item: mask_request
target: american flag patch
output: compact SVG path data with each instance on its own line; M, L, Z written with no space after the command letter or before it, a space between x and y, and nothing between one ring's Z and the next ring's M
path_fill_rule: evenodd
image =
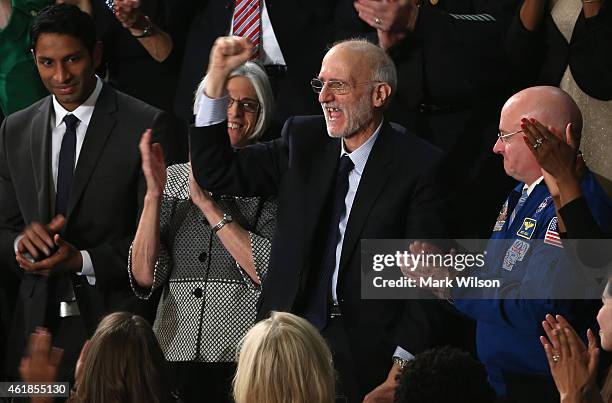
M549 224L544 239L544 243L563 248L562 242L560 236L558 232L557 223L557 217L554 217Z

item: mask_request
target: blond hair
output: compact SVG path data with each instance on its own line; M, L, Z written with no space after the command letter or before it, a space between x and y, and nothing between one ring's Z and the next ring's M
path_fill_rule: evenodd
M272 312L271 317L256 324L243 338L238 356L238 366L233 383L235 403L332 403L335 398L335 380L331 353L326 343L317 330L307 321L290 313Z

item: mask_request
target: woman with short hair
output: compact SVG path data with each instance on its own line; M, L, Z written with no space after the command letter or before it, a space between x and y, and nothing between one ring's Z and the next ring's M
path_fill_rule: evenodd
M158 289L163 289L153 328L172 369L181 397L187 402L201 402L203 395L211 402L228 401L235 367L234 360L238 343L255 321L257 305L267 270L276 218L276 198L212 195L200 187L192 177L189 164L171 165L166 169L160 144L151 144L151 132L145 132L140 146L147 189L142 215L129 255L128 270L133 290L139 298L148 299ZM254 63L248 62L228 76L226 84L229 100L227 108L227 131L230 143L236 149L253 143L264 134L270 122L274 106L270 85L263 69ZM205 78L196 95L196 111L205 87Z

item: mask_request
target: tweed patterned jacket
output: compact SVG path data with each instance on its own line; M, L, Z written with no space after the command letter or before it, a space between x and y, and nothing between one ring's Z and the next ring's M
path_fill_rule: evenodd
M138 297L148 299L157 288L164 287L153 328L168 361L224 362L235 361L237 344L255 322L256 308L261 292L260 286L253 282L213 233L211 227L200 210L190 199L188 178L189 164L177 164L167 168L168 175L161 206L160 219L161 242L159 256L154 269L154 284L150 290L139 286L133 277L131 267L131 247L128 262L128 270L132 288ZM234 220L249 232L256 271L263 285L269 261L272 235L275 231L276 199L265 200L258 197L234 197L222 196L215 199L223 211L232 215Z

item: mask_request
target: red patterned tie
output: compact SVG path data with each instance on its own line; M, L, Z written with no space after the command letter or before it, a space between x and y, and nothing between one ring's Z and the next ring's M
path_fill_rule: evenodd
M260 11L261 5L260 0L236 0L233 18L233 35L247 38L255 45L255 49L251 58L252 60L258 56L261 41L260 34L261 34Z

